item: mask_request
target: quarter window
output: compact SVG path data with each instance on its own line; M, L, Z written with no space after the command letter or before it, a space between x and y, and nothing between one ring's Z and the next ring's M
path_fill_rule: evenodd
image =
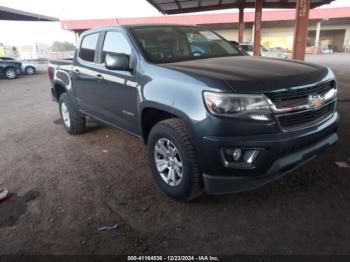
M131 48L127 40L122 33L113 31L106 33L105 39L103 47L102 61L100 62L104 63L106 55L109 54L123 54L130 55L131 53Z
M97 44L99 36L99 33L94 33L96 34L91 34L84 37L82 41L82 43L80 49L79 57L84 60L90 62L94 62L94 59L96 51Z

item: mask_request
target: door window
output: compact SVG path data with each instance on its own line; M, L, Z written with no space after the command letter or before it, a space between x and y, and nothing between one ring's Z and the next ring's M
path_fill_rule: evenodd
M107 54L123 54L130 55L131 53L131 47L129 43L122 33L114 31L111 31L106 33L105 39L103 47L103 51L102 56L101 63L105 63L105 58Z
M99 36L99 33L94 33L96 34L91 34L84 37L81 44L79 56L82 60L90 62L94 62L94 59L96 51L97 44Z

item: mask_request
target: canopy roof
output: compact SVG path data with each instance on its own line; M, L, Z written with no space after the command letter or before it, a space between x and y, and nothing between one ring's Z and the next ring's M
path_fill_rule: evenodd
M119 24L123 25L136 24L170 24L193 25L219 25L222 29L224 24L229 24L238 23L239 18L237 13L227 13L211 14L205 13L207 14L198 14L170 16L145 17L129 18L117 18L90 20L62 20L61 23L62 28L68 30L85 30L99 26L114 25ZM313 21L327 20L328 23L332 22L337 24L344 23L349 23L350 19L350 7L343 7L341 8L323 8L311 10L309 19ZM276 22L274 21L292 23L295 19L295 10L275 10L273 11L264 11L262 15L262 21L265 22ZM254 22L254 12L245 12L244 23L250 23Z
M165 14L176 14L193 12L208 11L224 9L241 8L255 8L255 0L146 0L162 13ZM296 8L296 0L263 0L263 8ZM311 9L331 2L335 0L311 0Z
M41 15L23 11L18 10L9 8L8 7L0 6L0 20L4 20L21 21L59 21L59 19L51 17Z

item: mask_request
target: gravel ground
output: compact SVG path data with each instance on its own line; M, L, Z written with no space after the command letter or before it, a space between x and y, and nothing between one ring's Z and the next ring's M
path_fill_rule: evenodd
M328 65L333 69L339 81L340 101L337 106L341 116L338 144L316 159L287 177L256 191L224 196L205 196L190 204L177 202L169 199L159 191L152 178L147 164L145 149L142 142L120 131L89 121L90 131L80 136L70 136L66 134L60 121L57 105L50 100L48 80L46 74L22 77L12 81L0 79L0 186L6 186L13 194L11 198L0 203L0 254L203 254L350 254L350 169L336 167L335 161L350 161L350 55L336 54L315 57L311 56L306 60ZM98 231L98 226L119 224L114 231Z

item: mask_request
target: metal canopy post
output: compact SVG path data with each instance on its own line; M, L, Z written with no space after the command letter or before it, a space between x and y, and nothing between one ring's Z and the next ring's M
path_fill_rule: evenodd
M306 59L305 58L305 51L307 38L308 26L309 16L310 4L310 0L297 0L296 5L296 23L294 33L293 54L293 59L302 60Z
M240 7L242 8L239 8L239 24L238 29L239 27L238 36L238 42L241 43L243 42L244 28L244 8Z
M320 52L320 40L321 26L321 22L320 20L317 24L316 29L315 45L315 54L319 54Z
M256 0L255 5L255 12L254 31L254 56L258 56L260 55L260 51L261 33L262 13L262 7L263 5L262 0Z

